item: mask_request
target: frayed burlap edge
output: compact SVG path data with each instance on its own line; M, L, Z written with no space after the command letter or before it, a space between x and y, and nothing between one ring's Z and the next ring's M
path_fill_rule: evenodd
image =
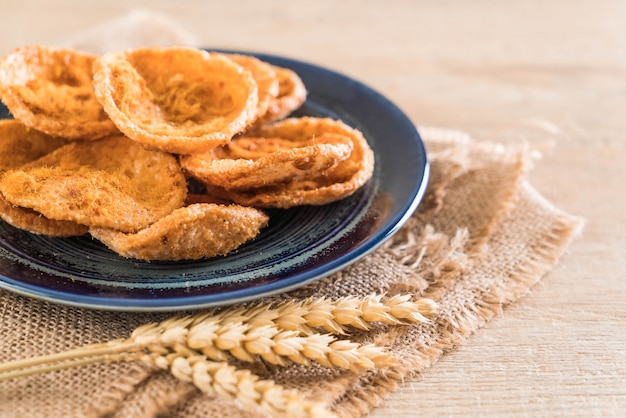
M414 266L419 269L424 255L424 249L430 246L438 249L433 252L441 257L430 272L439 275L449 276L445 281L451 282L481 261L483 251L488 251L487 245L518 204L529 201L541 207L552 223L543 240L533 250L528 258L509 271L505 271L499 285L486 292L481 292L474 300L460 305L455 317L427 326L420 325L415 327L423 338L412 346L413 355L409 361L405 355L397 357L404 360L401 366L392 371L379 371L355 378L351 386L335 404L335 411L345 417L360 416L380 404L385 395L394 390L399 382L409 377L415 378L447 352L454 349L473 333L503 311L503 307L519 299L554 266L582 227L583 221L579 218L558 210L547 201L519 176L519 180L502 203L501 210L495 212L493 222L477 233L480 240L474 240L468 245L479 247L481 251L467 251L468 243L467 231L458 231L454 238L447 239L447 234L437 234L430 225L425 225L420 240L404 235L398 242L398 236L392 238L388 246L390 250L401 249L402 261L410 257L406 248L413 248ZM444 144L444 154L446 158L452 157L450 145L463 146L468 145L467 138L457 131L448 134L435 130L434 141L437 150ZM378 344L391 344L400 339L405 331L401 328L393 328L374 341ZM523 175L530 166L528 149L523 146L517 156L517 166ZM447 289L439 289L435 286L426 290L422 295L440 302L443 295L454 292ZM476 149L485 152L496 151L504 156L498 145L480 144ZM443 183L448 184L461 174L458 170ZM419 213L412 219L424 219ZM446 194L438 190L439 195Z
M524 193L541 202L553 215L552 226L541 245L535 248L534 255L516 268L506 273L500 285L487 292L481 293L472 303L466 304L458 310L453 318L445 320L438 319L433 324L415 326L422 337L420 341L413 341L412 357L398 356L402 361L401 365L393 370L372 372L355 379L345 393L334 405L334 411L343 417L357 417L367 413L372 409L380 405L386 395L396 390L399 384L406 379L419 379L420 375L446 353L455 349L474 333L494 318L502 314L505 306L518 300L524 295L551 270L565 252L571 242L580 232L584 223L581 218L558 211L529 186L523 185ZM390 330L375 342L379 344L400 340L407 329L395 328ZM427 289L423 296L430 296Z

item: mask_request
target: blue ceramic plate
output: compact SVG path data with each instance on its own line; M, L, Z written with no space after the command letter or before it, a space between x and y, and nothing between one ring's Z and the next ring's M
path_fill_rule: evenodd
M190 262L141 262L120 257L89 236L65 239L42 237L20 230L0 221L0 287L31 297L74 306L123 311L174 311L221 305L250 300L296 288L339 271L374 250L400 228L417 207L424 193L428 176L428 164L422 141L413 123L391 102L375 91L359 82L338 73L307 63L270 55L255 54L267 62L293 69L301 76L309 92L307 101L297 114L337 118L362 131L375 152L376 164L373 179L351 197L320 207L307 206L285 210L270 210L270 224L257 238L226 257ZM6 108L0 105L0 117L9 117Z

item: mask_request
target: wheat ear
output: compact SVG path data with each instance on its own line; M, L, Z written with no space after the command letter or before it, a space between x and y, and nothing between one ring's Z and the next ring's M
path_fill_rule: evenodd
M146 356L144 360L152 363L163 369L169 369L174 376L180 380L193 383L199 390L206 394L217 395L242 402L246 406L252 408L260 408L274 417L317 417L322 418L335 416L320 402L316 402L303 399L302 394L295 390L287 390L269 380L261 380L247 369L238 369L226 363L210 361L205 356L182 356L175 353L166 355L158 355Z
M393 325L426 322L436 313L437 307L436 303L430 299L421 298L416 301L412 300L413 296L409 294L395 295L385 299L383 294L374 294L363 298L351 297L345 297L334 300L323 297L269 304L265 303L234 307L221 311L210 311L188 319L192 323L203 322L206 318L211 318L223 324L239 322L249 324L254 327L273 326L286 330L298 331L304 334L313 334L320 328L329 333L340 334L346 334L349 327L365 330L369 329L372 323L377 322Z
M314 361L326 367L347 369L357 372L367 369L388 367L396 364L395 360L384 348L373 345L364 345L344 340L337 340L334 336L327 334L300 335L298 331L282 330L276 326L263 325L255 327L248 323L236 322L222 323L219 318L205 318L199 322L194 321L194 317L187 317L151 324L138 328L131 336L130 341L144 346L153 353L165 353L169 350L183 355L192 356L200 353L215 361L227 361L231 356L244 361L252 362L261 358L269 363L280 365L288 365L288 360L300 364L307 365Z
M344 334L347 327L369 329L369 323L403 324L428 321L428 316L435 314L436 306L430 299L411 300L411 295L395 295L383 301L383 295L372 295L365 298L345 297L334 301L323 298L311 298L296 302L288 302L274 305L262 304L227 309L217 313L211 312L190 316L170 319L160 323L148 324L134 331L130 339L137 343L146 345L152 352L167 347L177 352L189 355L200 352L216 362L229 360L229 354L241 360L251 362L261 358L272 364L285 365L287 359L300 364L309 364L309 360L313 360L327 367L342 368L358 371L365 369L389 367L394 364L394 359L382 348L372 345L362 346L314 331L320 328L329 333Z
M330 333L345 334L348 327L366 330L370 329L370 324L377 322L394 325L399 325L411 323L428 322L428 317L434 315L437 306L431 299L421 299L415 302L411 301L412 295L396 295L382 301L384 295L374 294L361 299L354 297L344 297L334 301L326 298L307 299L300 302L290 302L277 309L285 314L274 321L281 327L287 329L292 329L293 325L291 310L300 310L306 326L314 328L321 328ZM292 308L289 304L296 305Z

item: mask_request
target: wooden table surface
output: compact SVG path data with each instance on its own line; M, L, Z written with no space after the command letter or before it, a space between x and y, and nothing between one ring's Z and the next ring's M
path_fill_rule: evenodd
M276 53L316 63L350 75L374 87L400 106L416 124L462 129L479 139L510 143L524 141L543 149L543 156L529 176L533 185L558 207L587 218L585 229L553 272L524 299L510 307L457 350L444 357L419 380L407 382L370 416L375 417L452 416L620 416L626 409L626 137L626 2L615 0L533 0L515 1L477 0L469 2L451 0L329 1L133 1L24 0L20 2L0 1L0 54L28 43L54 44L98 23L140 7L165 12L196 36L201 45Z

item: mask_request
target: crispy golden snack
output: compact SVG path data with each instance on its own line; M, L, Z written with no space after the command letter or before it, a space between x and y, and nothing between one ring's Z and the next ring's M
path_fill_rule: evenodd
M271 101L265 114L257 119L255 125L259 125L279 120L287 117L294 111L301 107L306 100L307 94L306 87L302 80L297 73L290 69L277 66L273 66L279 82L279 94Z
M261 126L247 134L254 137L281 138L288 140L297 140L303 138L312 138L330 134L348 137L352 141L353 149L348 159L341 162L335 167L324 171L316 176L312 176L283 184L257 187L246 190L234 190L224 186L207 185L208 194L243 205L264 208L274 207L279 208L286 208L302 205L320 205L332 202L349 196L361 187L372 177L374 168L374 154L362 133L340 121L332 120L328 118L303 117L301 118L291 118L268 125Z
M286 140L282 138L264 138L238 137L225 146L216 148L204 154L183 156L180 161L182 166L190 175L207 185L221 187L236 191L243 191L255 188L277 186L294 182L320 174L335 167L351 155L353 145L351 139L341 135L323 134L313 138L305 137Z
M0 216L4 221L13 226L30 232L36 234L44 235L54 237L65 237L85 235L88 231L88 227L71 221L55 220L48 219L40 213L30 209L11 205L0 193Z
M45 155L66 144L65 140L45 134L30 128L15 120L0 120L0 173L16 168L33 161ZM12 205L0 194L0 217L6 222L16 227L38 234L61 237L80 235L87 233L87 227L70 221L60 221L48 219L41 214L30 209Z
M184 154L202 152L227 142L255 120L258 100L258 89L251 73L221 54L207 52L199 49L183 47L146 48L102 55L94 64L94 85L96 96L110 117L126 136L141 143L169 152Z
M237 64L250 71L258 87L258 100L256 118L259 118L266 114L269 107L272 102L279 94L279 80L276 74L275 67L253 56L240 54L225 54L225 56Z
M34 129L28 127L17 120L11 119L0 120L0 173L10 169L18 168L24 164L31 162L45 155L66 144L64 139L50 136Z
M137 143L123 136L115 136L96 141L70 143L19 169L7 171L0 180L0 191L11 204L32 209L51 219L72 221L80 224L113 228L128 232L140 230L183 205L187 193L186 180L175 157L170 154L154 150L147 150Z
M282 138L249 137L244 135L235 138L225 146L214 149L215 153L219 158L242 159L257 159L272 153L292 149L299 144L306 146L312 141L306 141L294 142L293 140Z
M93 140L118 132L116 127L105 112L95 96L92 83L92 64L97 56L67 49L56 49L35 45L17 48L0 60L0 98L17 120L28 126L54 136L75 140Z
M126 234L112 229L102 228L91 228L89 233L115 252L125 257L146 260L175 261L208 258L227 254L258 235L261 229L267 225L269 219L267 215L257 209L235 205L224 205L199 203L177 209L145 229L133 234Z

